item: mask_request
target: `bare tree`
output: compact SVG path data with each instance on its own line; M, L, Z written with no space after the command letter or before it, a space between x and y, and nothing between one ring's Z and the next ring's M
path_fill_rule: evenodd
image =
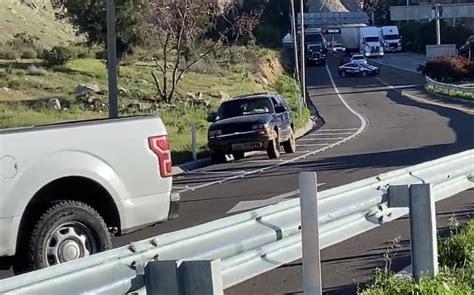
M250 18L259 19L260 14L245 15L243 19L235 18L233 22L228 21L223 25L217 26L218 19L226 15L226 11L232 7L231 5L221 6L214 0L150 0L150 6L153 24L156 30L156 36L161 52L161 57L153 59L161 75L161 79L152 71L152 75L160 98L167 103L171 103L175 95L177 86L187 71L198 62L227 43L227 36L232 32L240 32L248 35ZM256 19L251 23L259 23ZM210 38L211 31L214 38Z

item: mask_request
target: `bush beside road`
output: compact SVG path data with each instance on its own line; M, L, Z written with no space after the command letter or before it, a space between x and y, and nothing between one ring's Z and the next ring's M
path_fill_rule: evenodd
M410 277L398 275L389 270L377 270L373 282L369 285L368 289L360 293L364 295L393 294L472 294L474 291L474 220L461 227L454 218L450 230L450 237L438 240L438 245L440 269L440 274L433 278L426 277L421 279L419 283L414 283ZM388 252L393 251L391 247Z

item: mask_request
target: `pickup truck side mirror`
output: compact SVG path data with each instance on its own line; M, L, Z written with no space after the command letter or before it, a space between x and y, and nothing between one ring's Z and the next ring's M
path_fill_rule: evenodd
M209 114L207 118L207 121L211 123L216 121L217 117L217 113L213 112Z
M286 112L286 108L283 106L279 105L275 107L275 112L278 114Z

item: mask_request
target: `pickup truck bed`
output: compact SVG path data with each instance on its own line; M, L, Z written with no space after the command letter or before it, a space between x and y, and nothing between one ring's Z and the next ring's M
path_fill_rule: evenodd
M110 248L110 233L123 234L151 224L155 224L176 216L178 195L171 194L171 154L166 130L160 118L149 116L62 123L51 125L0 130L0 256L10 256L18 253L27 260L23 264L30 268L39 268L79 258Z

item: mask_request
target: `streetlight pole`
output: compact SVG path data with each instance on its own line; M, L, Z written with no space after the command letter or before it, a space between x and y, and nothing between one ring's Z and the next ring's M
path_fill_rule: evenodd
M439 45L441 44L441 40L440 23L440 6L439 4L435 4L435 15L436 27L436 31L437 45Z
M294 53L295 65L295 77L301 84L300 79L299 63L298 56L298 49L297 42L296 17L295 13L294 0L290 0L291 10L291 26L293 42Z
M305 32L304 25L305 27L304 20L304 0L300 0L300 20L301 18L300 33L301 37L300 38L300 56L301 68L300 66L301 72L301 79L302 97L302 101L300 101L300 104L304 105L306 101L306 97L305 68L305 45L304 30ZM301 108L300 107L301 113L303 108ZM302 117L302 113L300 115Z
M108 54L107 52L108 60L107 58L108 76L108 89L109 111L109 118L118 118L118 98L117 75L117 60L116 37L116 23L115 4L114 0L107 0L107 48Z

